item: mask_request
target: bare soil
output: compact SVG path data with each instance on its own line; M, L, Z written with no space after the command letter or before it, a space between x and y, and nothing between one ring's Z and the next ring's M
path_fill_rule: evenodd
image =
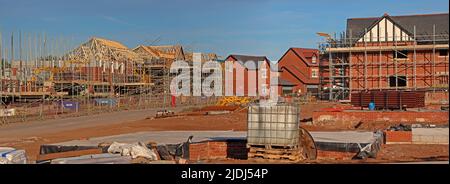
M225 130L246 131L247 129L245 109L233 108L223 108L222 110L227 110L238 109L230 114L212 115L203 115L210 110L221 110L217 107L210 107L212 108L196 109L193 111L182 112L174 117L156 119L144 117L140 120L134 121L125 121L121 123L107 124L100 124L95 126L85 127L74 127L68 130L50 132L48 131L42 132L38 130L32 132L28 131L22 135L19 131L15 136L17 139L13 141L0 142L0 146L9 146L21 149L25 149L30 160L35 160L39 152L40 145L80 139L129 133L144 131L184 130ZM436 160L448 160L448 145L384 145L376 159L371 159L363 161L315 161L306 163L362 163L372 162L376 163L381 162L419 161ZM359 128L354 128L346 126L321 126L307 125L303 122L301 126L311 131L321 131L356 130L374 130L387 128L391 124L384 123L362 124ZM319 102L302 105L300 115L305 121L312 117L312 112L323 108L330 108L338 106L336 103L328 103ZM223 163L258 163L258 162L246 160L215 160L206 162Z

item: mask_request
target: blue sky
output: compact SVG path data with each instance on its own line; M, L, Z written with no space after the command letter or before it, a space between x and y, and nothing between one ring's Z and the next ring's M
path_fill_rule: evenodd
M70 37L78 44L87 40L92 36L97 36L119 41L132 48L140 44L170 44L181 43L186 49L202 52L214 52L224 56L232 53L237 54L266 55L272 60L277 60L290 47L303 47L316 48L320 38L314 33L319 32L340 32L345 30L346 18L382 16L385 12L394 15L448 12L449 0L349 0L316 0L310 1L288 0L144 0L115 1L111 0L79 0L73 1L51 0L0 0L0 31L4 35L16 31L35 33L45 33L50 36Z

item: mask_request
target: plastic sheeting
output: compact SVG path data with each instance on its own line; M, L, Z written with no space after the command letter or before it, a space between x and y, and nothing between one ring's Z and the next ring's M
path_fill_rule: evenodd
M86 155L85 155L77 157L61 158L52 160L50 164L130 164L131 162L131 157L129 156L123 156L115 154L105 153L102 154Z
M25 150L16 150L15 148L5 147L0 147L0 164L26 164L27 162L26 154Z
M381 147L383 140L383 136L384 138L383 132L379 130L380 131L375 132L373 137L373 141L367 145L361 148L359 152L356 156L356 158L361 159L371 158L375 158L378 152L381 148Z
M123 143L113 142L108 149L108 153L119 154L123 156L130 156L134 159L135 158L141 157L146 158L152 160L157 160L157 156L154 151L153 151L145 146L145 144L141 143L141 142L133 144L129 144Z
M330 133L324 134L316 132L312 133L315 140L316 146L318 150L328 151L347 152L355 153L354 159L361 159L372 158L376 156L381 147L383 140L383 131L378 131L376 132L352 132ZM366 136L366 134L371 134L370 136Z
M64 152L71 151L75 151L91 149L98 148L97 146L72 146L54 145L41 145L40 148L40 154L42 155L46 154Z

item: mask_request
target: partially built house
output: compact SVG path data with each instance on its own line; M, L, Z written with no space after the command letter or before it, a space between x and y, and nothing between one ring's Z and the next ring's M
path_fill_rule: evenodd
M169 91L170 79L172 78L170 74L170 67L172 63L178 60L185 60L185 56L184 51L182 46L178 45L152 46L145 46L141 45L133 49L133 52L139 55L143 60L143 65L145 69L144 73L148 74L150 77L150 83L154 84L151 90L155 93L163 93Z
M372 90L423 91L431 94L436 93L442 93L448 98L449 73L448 30L449 13L441 14L431 14L392 16L385 14L380 17L358 18L351 18L347 20L347 30L339 35L330 35L325 34L326 42L320 45L322 52L320 64L320 78L322 99L339 100L350 100L353 92Z
M143 71L142 60L137 54L131 51L125 46L118 42L100 38L91 38L90 40L76 48L67 55L68 59L64 62L62 66L56 66L62 71L57 73L54 78L54 87L56 91L66 91L70 94L76 94L81 91L76 89L84 89L86 94L99 97L117 96L127 94L138 94L150 85L148 77Z
M119 42L102 38L94 37L79 45L75 45L74 39L59 37L49 37L45 34L20 33L13 33L5 39L0 32L0 105L5 108L2 117L9 116L0 120L5 122L24 121L30 118L42 119L46 117L52 117L70 112L87 113L125 109L148 108L146 107L167 108L171 102L172 105L183 104L215 103L215 98L187 98L183 99L172 97L172 101L169 87L171 80L175 75L170 73L170 67L173 62L179 60L186 60L183 49L180 45L170 46L139 46L132 50ZM192 71L192 60L186 69Z

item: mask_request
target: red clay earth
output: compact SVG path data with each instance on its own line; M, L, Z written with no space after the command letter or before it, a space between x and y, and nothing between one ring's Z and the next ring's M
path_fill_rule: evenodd
M39 148L41 144L47 144L72 140L129 133L145 131L182 130L225 130L246 131L246 111L239 109L231 114L213 115L187 115L158 119L145 119L144 116L142 120L117 124L74 129L71 130L45 134L37 132L33 133L33 137L16 135L20 138L13 142L0 142L0 146L9 146L21 149L25 149L30 160L35 160L39 152ZM335 162L339 163L380 162L400 161L423 160L448 160L448 145L384 145L380 153L379 158L365 161L335 161L331 160L321 161L314 161L313 163L331 163ZM329 108L339 106L332 103L310 103L301 105L301 117L305 119L312 117L312 111L323 108ZM309 130L327 130L331 131L338 130L353 130L356 128L337 126L321 126L307 125L303 124L302 126ZM367 123L360 126L357 130L374 130L380 128L387 128L389 124L378 123L374 124ZM257 162L245 160L226 160L224 161L209 161L212 162L237 163L257 163ZM195 113L204 114L206 110L216 110L217 106L210 109L207 108L195 111ZM182 114L190 114L186 112ZM229 110L224 108L223 110Z
M416 162L439 161L449 161L449 149L448 145L427 145L405 144L399 144L395 145L393 144L391 145L382 145L382 148L378 154L376 158L371 158L364 160L340 160L331 158L329 159L322 159L311 161L301 161L296 163L310 164L317 163L325 164L344 163L354 164L361 163L369 164L372 163L383 163ZM276 164L285 163L294 163L287 161L279 161L257 160L241 160L229 159L223 160L214 160L202 161L208 163L223 163L244 164L249 163L256 164L265 163L263 164L270 163Z
M33 137L24 137L16 142L0 144L2 146L9 146L21 149L25 149L30 160L35 160L35 159L39 152L39 148L41 144L46 144L66 141L78 139L86 139L92 137L97 137L145 131L181 130L227 130L246 131L246 125L245 121L246 117L246 113L240 112L242 113L233 113L232 117L228 114L220 115L196 116L180 116L158 119L146 119L138 121L109 125L100 126L78 129L47 134L41 134L37 131Z

